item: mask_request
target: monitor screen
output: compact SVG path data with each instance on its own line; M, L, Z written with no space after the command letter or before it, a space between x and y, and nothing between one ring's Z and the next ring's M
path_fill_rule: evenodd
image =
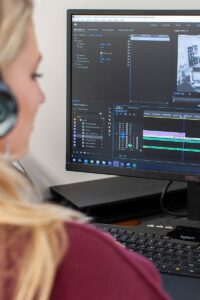
M185 11L111 11L69 10L68 15L68 47L67 78L68 82L67 95L67 169L89 172L134 176L141 176L177 180L200 179L200 17L199 12Z

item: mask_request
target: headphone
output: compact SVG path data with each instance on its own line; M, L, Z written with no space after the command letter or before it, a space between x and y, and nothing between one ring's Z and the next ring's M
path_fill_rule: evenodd
M17 101L15 97L8 86L0 79L0 138L4 137L12 130L15 125L17 121L18 115L18 108Z

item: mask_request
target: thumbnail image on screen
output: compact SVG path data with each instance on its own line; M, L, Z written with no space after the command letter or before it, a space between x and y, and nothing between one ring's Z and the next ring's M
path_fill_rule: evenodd
M200 93L200 35L179 35L178 38L178 57L177 80L177 91L180 92L196 92Z

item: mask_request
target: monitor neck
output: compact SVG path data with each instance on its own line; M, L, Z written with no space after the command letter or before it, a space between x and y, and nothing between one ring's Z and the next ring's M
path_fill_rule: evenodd
M189 220L200 221L200 183L192 182L188 182L187 195L188 214L188 218Z

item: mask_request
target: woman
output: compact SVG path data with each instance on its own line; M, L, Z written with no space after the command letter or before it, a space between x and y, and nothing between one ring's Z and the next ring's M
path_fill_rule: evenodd
M41 204L31 201L34 194L26 180L12 168L10 163L12 159L18 159L28 151L29 138L32 131L35 117L38 109L45 99L37 81L40 74L37 73L37 67L41 59L41 55L38 49L31 17L33 8L31 0L0 0L0 87L4 85L17 100L18 116L15 126L0 139L0 150L1 154L0 169L0 299L5 300L74 300L85 299L104 300L108 299L165 300L169 299L162 290L158 273L151 264L144 259L118 245L112 238L83 223L87 222L87 218L76 212L49 204Z

